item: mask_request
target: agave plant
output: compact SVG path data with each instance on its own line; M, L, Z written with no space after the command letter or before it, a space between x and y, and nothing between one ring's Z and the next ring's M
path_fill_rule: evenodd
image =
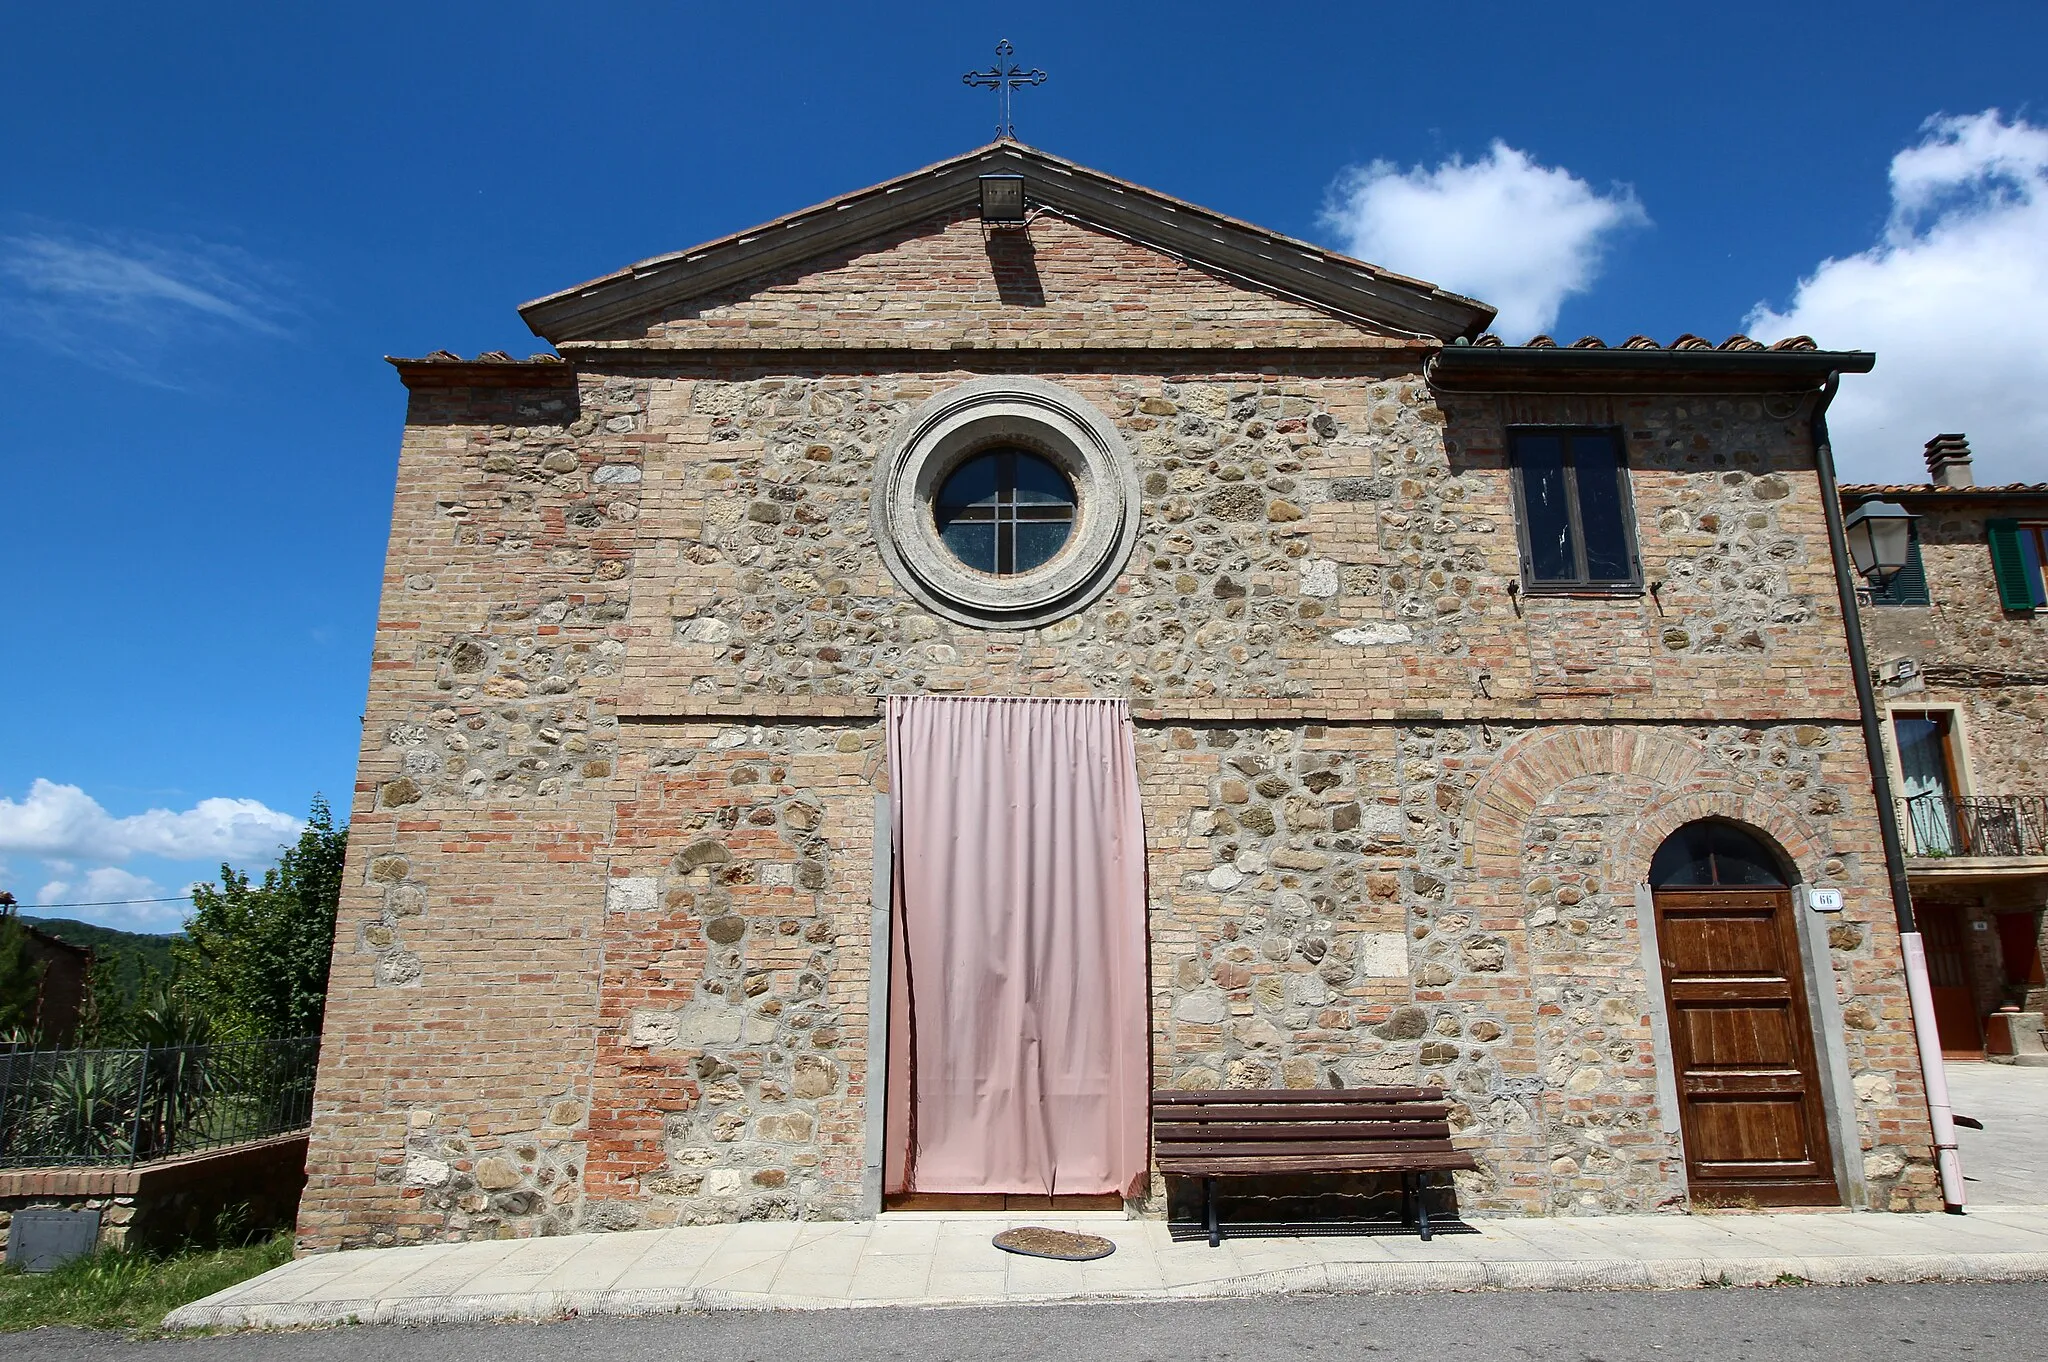
M8 1129L5 1151L10 1162L100 1162L125 1160L131 1153L135 1124L138 1055L128 1051L67 1051L33 1055L28 1081L13 1086L29 1098Z
M134 1126L134 1157L138 1160L163 1157L179 1151L180 1137L203 1120L209 1103L217 1088L217 1056L211 1045L215 1032L210 1017L194 1008L163 980L155 980L155 987L141 997L127 1020L131 1043L147 1048L145 1068L139 1076L139 1117Z

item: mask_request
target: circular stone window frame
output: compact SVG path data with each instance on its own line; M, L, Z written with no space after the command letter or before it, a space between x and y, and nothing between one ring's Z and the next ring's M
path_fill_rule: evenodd
M1026 630L1042 627L1084 609L1110 588L1127 563L1136 544L1142 503L1135 454L1115 426L1085 398L1052 382L1026 377L976 379L939 392L915 409L886 446L874 472L870 522L883 562L897 582L928 609L956 623L989 630ZM948 477L971 457L999 447L1021 448L1049 460L1067 477L1075 493L1075 518L1066 542L1048 561L1026 572L1004 575L981 572L962 563L942 541L934 514L935 495Z

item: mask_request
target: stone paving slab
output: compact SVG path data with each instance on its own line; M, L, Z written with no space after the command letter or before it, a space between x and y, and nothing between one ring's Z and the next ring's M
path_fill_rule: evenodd
M1476 1234L1441 1235L1427 1244L1412 1236L1280 1237L1174 1242L1163 1223L1114 1217L892 1216L873 1222L725 1225L521 1241L366 1250L306 1257L171 1313L170 1328L272 1328L350 1323L458 1323L729 1309L817 1310L889 1305L944 1307L1092 1300L1168 1300L1310 1292L1650 1288L1769 1284L1791 1277L1817 1283L2048 1280L2048 1210L1992 1208L1966 1215L1756 1214L1478 1221ZM1118 1244L1116 1255L1087 1264L1006 1255L989 1242L997 1232L1026 1223L1107 1235Z
M2042 1134L2048 1127L2048 1069L1950 1061L1945 1064L1954 1111L1982 1122L1984 1129L1959 1128L1957 1133L1965 1174L1965 1194L1971 1206L2048 1206L2048 1141Z

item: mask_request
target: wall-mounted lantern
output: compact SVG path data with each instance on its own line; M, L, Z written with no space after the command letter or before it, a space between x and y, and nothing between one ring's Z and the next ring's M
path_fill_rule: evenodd
M1899 505L1882 501L1868 501L1857 506L1845 517L1844 528L1853 563L1857 571L1874 588L1882 588L1910 563L1911 525L1917 517Z
M987 224L1016 226L1024 223L1026 216L1025 210L1023 177L1015 175L985 175L979 177L981 221Z

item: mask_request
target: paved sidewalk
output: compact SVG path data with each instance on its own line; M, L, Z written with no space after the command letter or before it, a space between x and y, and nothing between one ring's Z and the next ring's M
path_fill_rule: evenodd
M1954 1112L1983 1122L1983 1131L1960 1126L1957 1133L1965 1176L1965 1195L1971 1207L2012 1206L2048 1207L2048 1068L2027 1068L1995 1064L1948 1061L1946 1068Z
M1162 1222L1100 1216L892 1215L871 1223L773 1222L349 1252L306 1257L170 1314L168 1327L271 1327L342 1323L447 1323L728 1309L830 1309L889 1305L944 1306L1248 1296L1299 1292L1692 1287L1708 1284L1765 1284L1792 1278L1815 1282L2048 1280L2048 1210L1982 1210L1968 1216L1859 1214L1744 1214L1477 1221L1477 1233L1439 1234L1430 1244L1407 1236L1237 1239L1213 1250L1202 1240L1174 1243ZM1007 1255L989 1243L994 1233L1017 1224L1042 1224L1106 1235L1119 1245L1115 1255L1088 1264Z

